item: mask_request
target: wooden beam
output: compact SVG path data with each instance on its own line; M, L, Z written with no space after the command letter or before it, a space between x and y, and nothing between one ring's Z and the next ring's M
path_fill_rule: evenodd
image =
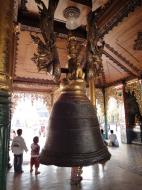
M83 5L87 6L91 8L92 6L92 0L70 0L72 1Z
M40 18L38 14L32 14L28 12L25 12L19 11L18 16L18 22L24 25L31 26L31 27L40 28ZM54 31L58 33L67 34L68 34L69 30L66 28L65 23L57 21L56 19L54 22ZM80 37L81 38L86 39L87 34L85 29L81 27L78 27L77 29L73 31L73 32L76 37Z
M130 0L120 0L122 1L118 0L114 0L116 1L112 1L111 3L104 12L102 16L101 14L101 17L98 18L98 26L101 27L106 24L106 22L110 19L115 15L117 14L115 13L119 10L120 10L121 7L125 5L124 4L128 1Z

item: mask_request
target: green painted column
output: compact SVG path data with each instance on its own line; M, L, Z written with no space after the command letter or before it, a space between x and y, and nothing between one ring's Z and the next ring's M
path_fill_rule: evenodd
M108 125L107 116L107 112L106 99L106 91L104 87L102 90L103 94L103 98L104 108L104 122L105 134L105 138L108 139Z
M10 100L11 102L10 97L12 82L12 75L13 59L14 47L13 49L14 25L13 21L14 19L14 0L5 0L1 2L0 11L0 190L6 190L6 184L7 168L8 164L9 146L10 126L11 121L10 120L10 109L11 105Z
M1 190L5 190L6 188L6 181L7 169L8 163L9 149L9 145L10 127L10 101L9 94L6 92L2 92L1 90L0 95L0 188Z

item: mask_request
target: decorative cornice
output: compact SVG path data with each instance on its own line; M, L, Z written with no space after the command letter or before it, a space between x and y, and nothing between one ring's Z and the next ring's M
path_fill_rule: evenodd
M118 61L114 58L108 53L104 50L103 49L103 54L116 64L118 66L122 69L129 74L133 76L136 76L136 74L132 72Z
M120 10L116 12L116 14L109 19L105 24L104 26L99 29L99 36L102 37L106 34L111 30L112 30L113 27L117 26L119 22L120 22L126 17L128 17L128 14L133 11L134 11L137 6L141 6L142 2L142 0L129 0L131 1L127 1L125 5L123 7L122 6Z
M40 28L35 27L22 24L20 24L20 30L22 31L26 31L38 33L42 33L41 32Z
M34 92L38 93L40 92L44 92L49 93L54 92L58 87L59 89L59 84L51 84L39 83L39 80L38 82L36 81L23 81L23 79L19 80L14 80L13 85L12 91L19 91Z
M46 84L53 85L58 85L58 83L54 81L50 80L52 81L48 80L41 79L29 78L19 77L15 77L13 80L13 82L27 83L34 84L38 84L42 85Z
M19 91L18 92L22 91L27 92L36 92L40 93L38 92L47 93L45 94L49 93L48 94L53 92L54 91L52 86L52 88L44 89L40 89L37 87L38 88L33 87L35 88L27 87L23 87L15 86L14 84L13 88L13 92Z
M16 77L16 70L17 60L18 52L18 48L19 42L18 44L19 38L19 33L15 33L15 59L13 65L13 77Z
M123 56L119 53L112 47L108 44L105 44L105 47L108 49L115 55L120 59L125 62L125 64L131 68L139 75L139 71L141 71L128 60Z
M122 79L117 80L113 82L109 83L105 85L105 88L118 85L119 84L123 84L124 80L126 82L131 80L135 78L134 76L130 76L126 77Z

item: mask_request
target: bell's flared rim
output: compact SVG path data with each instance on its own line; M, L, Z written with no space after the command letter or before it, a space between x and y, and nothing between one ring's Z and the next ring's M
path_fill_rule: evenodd
M100 149L102 150L94 151L94 152L71 154L60 153L56 153L48 152L48 150L44 149L42 151L40 157L40 163L44 165L53 165L61 167L73 167L84 166L88 166L100 163L100 164L104 164L105 163L109 160L110 160L111 156L110 152L109 152L107 147L105 145Z

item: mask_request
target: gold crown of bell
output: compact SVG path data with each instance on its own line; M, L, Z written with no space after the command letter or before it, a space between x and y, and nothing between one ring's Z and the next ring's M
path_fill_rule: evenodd
M74 80L68 85L63 85L61 88L61 94L56 103L54 104L49 121L48 132L46 143L42 151L40 156L40 160L41 164L49 165L53 165L65 167L81 166L85 166L100 162L104 162L110 159L111 156L107 148L104 144L101 135L99 125L95 109L85 94L84 88L84 84L83 80Z

